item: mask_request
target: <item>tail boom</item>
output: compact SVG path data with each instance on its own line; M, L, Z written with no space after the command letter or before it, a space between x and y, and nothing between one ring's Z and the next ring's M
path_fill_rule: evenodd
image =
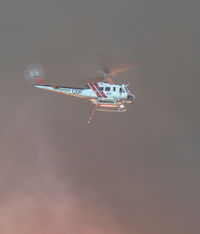
M38 84L34 86L37 88L38 88L49 91L56 93L61 94L67 95L74 96L82 98L86 98L87 100L88 96L87 91L85 89L79 88L66 87L60 86L54 86L56 85L51 86L51 85Z

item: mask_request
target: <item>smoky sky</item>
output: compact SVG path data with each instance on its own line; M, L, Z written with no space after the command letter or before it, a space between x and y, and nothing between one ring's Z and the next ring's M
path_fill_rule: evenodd
M200 72L199 68L200 14L200 1L116 0L85 0L81 1L47 0L38 1L22 0L2 0L0 4L0 167L0 234L162 234L200 234L199 218L200 214L200 118L199 100ZM131 91L136 95L136 102L130 105L126 113L97 113L92 125L88 126L87 121L92 105L84 101L35 89L24 78L24 70L31 64L40 64L45 70L45 81L54 84L79 87L85 79L96 77L96 71L100 69L98 54L141 63L141 68L123 73L114 80L120 83L129 83Z

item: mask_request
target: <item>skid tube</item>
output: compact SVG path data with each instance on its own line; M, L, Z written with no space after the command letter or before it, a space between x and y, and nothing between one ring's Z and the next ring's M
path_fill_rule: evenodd
M124 107L116 106L118 107L103 106L99 105L99 107L98 105L96 111L100 111L104 112L102 111L107 112L125 112L127 110L125 106Z
M88 123L89 125L94 117L96 111L109 112L124 112L128 109L127 108L124 104L119 104L121 103L116 104L112 103L114 104L108 103L110 104L103 102L105 103L95 103L95 105L89 117Z

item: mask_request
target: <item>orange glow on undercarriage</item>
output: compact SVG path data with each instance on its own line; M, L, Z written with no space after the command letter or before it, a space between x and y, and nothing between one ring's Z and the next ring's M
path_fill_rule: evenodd
M99 104L101 105L96 104L101 107L114 108L120 108L118 107L123 108L121 106L114 104ZM124 107L124 106L123 105L123 107Z

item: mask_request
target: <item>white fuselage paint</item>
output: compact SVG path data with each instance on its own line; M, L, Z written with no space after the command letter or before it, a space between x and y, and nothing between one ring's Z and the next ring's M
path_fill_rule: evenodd
M113 102L127 99L129 92L125 87L125 85L118 85L100 82L96 83L88 83L88 87L82 89L78 88L64 87L60 86L42 85L35 85L35 87L45 90L51 91L57 93L74 96L82 98L91 99L95 99L103 101L109 101ZM102 90L102 91L99 90L103 89Z

